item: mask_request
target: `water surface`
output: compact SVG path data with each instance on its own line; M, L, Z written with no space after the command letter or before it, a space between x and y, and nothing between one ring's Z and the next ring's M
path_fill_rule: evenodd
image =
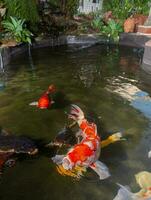
M113 132L119 131L123 132L127 140L122 142L111 145L103 149L100 158L109 168L112 175L109 179L103 181L99 181L95 173L89 170L85 177L78 181L71 178L61 176L56 172L55 167L49 156L42 152L34 158L19 159L14 167L5 170L0 184L0 200L27 200L31 199L42 200L51 200L76 199L85 200L89 199L94 200L112 200L118 190L117 182L125 185L129 185L135 192L138 189L133 175L143 170L150 170L151 162L147 157L147 153L150 148L151 137L150 135L151 127L150 118L140 109L134 106L126 99L115 93L109 89L114 85L113 83L120 79L118 86L121 84L130 83L147 93L149 97L151 93L150 78L140 70L140 59L136 49L126 47L104 46L96 46L82 49L70 46L63 46L61 47L39 49L32 51L32 61L27 54L20 55L13 60L7 68L5 72L5 76L1 76L0 83L0 125L14 134L27 136L35 140L40 140L47 142L53 139L58 132L67 123L67 117L65 113L68 109L68 106L59 109L41 110L28 106L29 103L38 99L39 97L51 83L55 84L58 90L63 92L69 101L80 106L89 118L95 121L98 127L98 131L101 135L103 139Z

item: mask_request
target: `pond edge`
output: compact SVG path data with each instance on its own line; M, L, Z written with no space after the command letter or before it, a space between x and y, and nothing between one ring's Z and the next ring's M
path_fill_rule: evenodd
M47 39L37 40L32 44L31 49L34 49L46 47L51 47L64 45L75 44L87 44L88 46L89 47L96 44L110 44L110 43L114 44L112 40L112 42L107 40L104 36L102 36L95 34L87 34L83 35L77 35L79 36L73 35L65 35L53 38L54 37L45 38ZM141 48L144 48L144 55L142 61L142 66L141 64L142 69L146 71L147 73L151 73L151 57L149 53L147 52L151 52L151 45L147 45L151 43L151 35L145 35L137 33L122 33L120 36L119 41L119 45L126 46ZM29 48L29 45L25 44L20 44L14 47L4 47L0 48L1 62L0 61L1 67L0 65L1 69L3 68L10 63L12 58L13 58L19 54L26 52ZM147 59L147 64L146 62Z

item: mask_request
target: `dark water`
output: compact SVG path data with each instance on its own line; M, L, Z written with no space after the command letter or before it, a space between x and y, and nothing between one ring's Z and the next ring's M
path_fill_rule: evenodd
M119 131L123 132L127 140L114 144L102 149L102 154L100 158L109 168L112 175L109 179L103 181L99 181L96 175L90 170L81 180L77 181L69 177L63 177L56 172L55 167L49 156L42 152L33 158L19 159L14 167L5 170L0 183L0 200L50 200L74 199L85 200L112 200L116 193L118 188L116 183L120 183L124 185L130 185L133 191L137 191L134 175L140 171L146 170L150 170L151 162L147 157L147 153L150 148L151 135L150 137L151 125L150 118L145 117L143 113L131 106L129 102L118 95L113 93L107 89L112 84L113 80L119 79L119 77L124 77L123 81L136 80L133 84L142 90L151 94L151 89L150 78L141 71L139 66L140 60L136 49L121 47L94 46L90 48L81 50L74 47L62 47L41 49L32 51L33 63L31 59L29 60L27 54L21 55L14 59L11 64L7 67L5 75L1 77L0 88L0 125L16 135L22 135L27 136L35 140L41 140L45 142L52 140L60 129L64 126L67 121L67 117L65 113L69 106L58 109L44 110L39 110L28 105L31 101L36 101L50 83L55 84L58 90L63 92L68 100L78 105L85 111L86 115L97 123L99 132L103 138L114 132Z

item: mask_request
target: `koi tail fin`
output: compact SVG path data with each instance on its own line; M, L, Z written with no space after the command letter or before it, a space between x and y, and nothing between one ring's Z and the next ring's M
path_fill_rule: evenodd
M115 198L112 200L136 200L137 199L135 194L132 193L127 186L123 186L119 184L118 184L120 187L120 189L119 189L117 194Z
M77 166L71 170L68 170L64 169L62 165L58 165L57 164L56 169L60 175L61 174L63 176L68 176L73 177L77 179L79 179L84 175L82 174L86 172L86 168L78 166Z
M77 105L73 104L71 106L70 114L68 116L69 118L74 120L78 122L82 121L85 117L83 112Z
M53 162L56 163L56 169L58 172L60 174L64 176L70 176L75 178L79 178L77 179L81 178L82 175L83 177L83 173L86 172L86 168L85 167L77 166L70 170L66 170L62 165L63 157L64 159L65 155L57 155L53 157L52 158Z
M32 102L28 104L31 106L38 106L38 102L36 101L37 102Z
M151 149L148 153L148 158L151 158Z
M91 168L92 169L99 175L100 179L100 180L107 179L110 175L109 171L106 165L100 161L96 161L93 165L90 166Z
M137 184L144 190L148 189L146 188L150 189L151 187L151 173L147 171L142 171L138 173L135 175L135 176ZM150 194L151 196L151 193Z
M53 162L57 164L57 165L61 165L64 157L66 156L64 155L57 155L51 158Z
M101 141L101 144L100 144L102 148L107 146L118 141L125 140L122 136L122 133L120 132L116 132L118 133L115 133L110 136L105 140Z

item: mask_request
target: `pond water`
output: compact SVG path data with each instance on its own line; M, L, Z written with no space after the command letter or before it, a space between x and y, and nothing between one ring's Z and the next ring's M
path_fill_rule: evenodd
M150 103L151 86L150 78L140 70L140 58L136 49L126 47L106 46L100 45L89 48L82 48L75 46L66 46L40 49L32 51L32 60L26 53L18 56L8 65L4 75L0 78L0 125L7 130L11 131L14 135L23 135L36 140L41 140L47 143L54 138L57 133L63 128L67 121L67 115L64 113L68 110L68 106L57 109L41 110L29 106L29 103L38 99L51 83L55 84L58 90L63 92L69 101L78 105L83 109L87 116L95 121L98 127L98 131L104 140L109 134L119 131L122 131L126 140L109 146L103 149L100 158L108 167L112 176L106 180L100 181L93 171L89 170L84 177L77 181L72 178L59 175L56 170L49 156L42 152L33 158L19 159L14 167L5 169L0 184L0 200L27 200L31 199L42 200L51 200L76 199L85 200L89 199L94 200L112 200L118 189L117 183L130 186L134 192L138 191L138 187L135 181L134 175L139 172L145 170L150 170L151 162L147 157L147 153L150 149L151 135L151 122L150 113L145 114L149 107L142 109L142 104L136 105L132 102L135 98L128 98L125 95L127 91L127 84L136 88L147 95L146 101ZM123 87L124 95L115 89ZM133 97L135 92L130 92L128 97Z

